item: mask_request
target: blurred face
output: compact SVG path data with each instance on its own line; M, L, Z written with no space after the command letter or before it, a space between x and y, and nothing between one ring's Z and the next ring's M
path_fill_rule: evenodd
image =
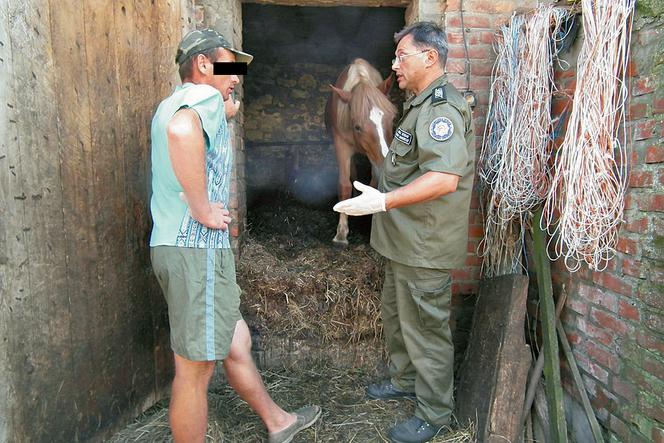
M230 51L224 48L217 48L216 60L209 60L204 73L206 79L206 83L220 91L224 99L227 100L233 91L235 87L239 82L239 77L236 75L213 75L213 69L212 62L235 62L235 55Z
M411 91L417 94L420 92L420 85L425 75L427 56L430 51L419 48L415 46L412 35L408 35L400 40L395 51L395 59L391 67L395 72L399 88Z

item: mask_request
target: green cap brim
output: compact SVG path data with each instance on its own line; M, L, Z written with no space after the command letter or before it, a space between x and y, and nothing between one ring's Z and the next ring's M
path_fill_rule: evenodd
M247 53L234 49L230 48L226 48L234 54L236 58L236 62L240 62L250 64L253 59L253 56Z

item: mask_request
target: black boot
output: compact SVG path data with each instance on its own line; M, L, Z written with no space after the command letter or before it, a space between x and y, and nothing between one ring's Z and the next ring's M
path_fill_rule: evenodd
M374 399L384 399L407 398L415 399L416 397L415 392L410 392L398 390L392 383L390 380L386 380L380 383L369 385L367 389L367 397Z
M432 439L441 431L442 427L432 425L416 416L414 416L409 419L396 425L396 426L391 429L388 435L393 443L422 443L430 441Z

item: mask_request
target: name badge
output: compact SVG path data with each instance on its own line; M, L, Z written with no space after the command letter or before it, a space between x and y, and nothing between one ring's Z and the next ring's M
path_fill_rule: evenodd
M407 145L411 144L413 139L413 135L408 132L403 130L400 128L398 128L395 134L395 138L403 143Z

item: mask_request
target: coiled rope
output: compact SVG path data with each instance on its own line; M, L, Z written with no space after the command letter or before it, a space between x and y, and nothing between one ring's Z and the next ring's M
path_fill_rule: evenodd
M623 216L627 179L626 135L623 130L625 119L624 108L628 92L625 80L631 33L631 16L636 0L582 0L583 26L585 37L578 59L577 80L572 109L563 142L558 151L555 164L556 173L545 202L541 226L551 234L549 253L552 260L562 257L567 268L574 273L584 262L593 270L602 271L615 254L619 228Z
M530 17L513 16L508 25L502 27L496 47L497 58L494 67L490 96L490 104L478 169L482 187L482 205L485 215L485 234L478 251L483 257L483 274L487 277L518 272L524 267L521 261L525 231L528 226L529 212L544 201L548 193L551 180L549 161L551 150L552 119L550 110L553 84L553 64L557 51L559 39L552 40L552 36L558 36L570 13L564 9L541 5Z

